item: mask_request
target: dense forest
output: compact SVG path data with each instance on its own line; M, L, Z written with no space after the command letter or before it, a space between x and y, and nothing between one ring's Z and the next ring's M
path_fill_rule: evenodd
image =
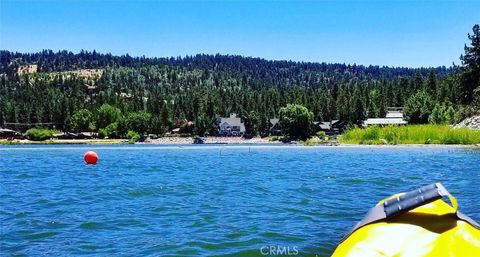
M284 61L270 61L258 58L226 55L201 55L171 58L156 58L121 56L84 51L77 53L47 50L37 53L19 53L2 50L0 54L0 125L9 123L12 128L23 130L31 126L47 126L54 125L68 131L96 131L107 128L111 137L125 136L128 130L160 134L180 125L185 132L198 134L215 133L214 124L215 118L235 112L243 118L249 131L255 134L268 128L268 118L278 117L280 108L290 103L303 105L311 111L316 121L343 120L353 125L358 124L367 117L384 117L388 106L405 106L405 114L411 123L454 123L478 111L480 104L480 38L479 25L474 25L472 34L467 35L471 42L465 48L465 54L461 56L461 66L428 68L405 68ZM31 72L21 72L26 65L36 65ZM193 121L192 127L187 127L183 121Z

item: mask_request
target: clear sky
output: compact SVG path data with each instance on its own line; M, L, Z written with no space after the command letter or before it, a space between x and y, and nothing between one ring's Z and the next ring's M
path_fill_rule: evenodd
M467 40L467 35L475 23L480 23L480 0L460 1L405 1L399 0L341 1L232 1L164 1L142 0L138 1L114 0L38 0L34 1L14 0L0 0L0 49L25 52L35 52L43 49L79 51L80 49L93 50L104 53L155 56L181 56L202 53L213 54L217 53L261 57L266 59L365 64L412 67L450 65L454 62L459 64L459 57Z

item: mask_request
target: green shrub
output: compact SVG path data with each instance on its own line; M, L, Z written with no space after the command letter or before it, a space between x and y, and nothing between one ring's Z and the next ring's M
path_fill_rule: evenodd
M268 136L268 141L275 142L275 141L279 141L280 137L279 139L279 136L270 136L269 138Z
M127 133L127 138L129 139L129 143L132 144L136 142L140 137L139 133L135 132L136 131L129 130Z
M326 135L327 134L323 131L318 131L316 134L317 137L323 140L324 138L325 140Z
M98 135L99 139L104 139L107 135L107 130L105 129L99 129L98 131Z
M109 124L106 128L105 127L106 133L109 139L115 138L119 138L120 134L117 121L113 123Z
M300 141L300 144L306 146L313 146L319 144L321 141L322 140L317 137L314 137L310 138L304 141Z
M33 128L26 131L26 134L31 140L36 141L41 141L49 139L58 131L46 129L40 128Z

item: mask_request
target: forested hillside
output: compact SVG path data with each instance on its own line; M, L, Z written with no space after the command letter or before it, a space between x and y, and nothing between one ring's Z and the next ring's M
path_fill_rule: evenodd
M216 117L235 112L242 116L253 133L266 129L268 118L278 117L278 110L289 103L301 104L313 112L315 121L341 119L353 124L358 124L367 117L383 117L388 106L407 106L411 122L421 123L426 122L445 123L458 121L476 111L475 102L480 100L476 89L479 85L479 29L477 24L469 37L473 43L466 47L461 67L442 67L418 69L319 63L304 63L288 61L270 61L258 58L224 55L202 55L172 58L154 58L123 56L84 51L76 53L66 51L54 52L48 49L38 53L16 53L3 50L0 55L0 124L11 123L46 123L65 124L64 129L75 131L97 130L112 125L120 128L118 133L122 135L134 127L139 132L162 133L172 129L177 120L194 121L193 133L213 132L213 122ZM35 72L24 72L26 65L34 65ZM93 73L84 69L96 69ZM429 118L434 112L436 119Z

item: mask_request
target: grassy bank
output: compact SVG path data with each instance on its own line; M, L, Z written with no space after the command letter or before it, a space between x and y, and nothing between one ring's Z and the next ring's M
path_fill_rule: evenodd
M464 128L460 129L453 129L446 125L408 125L410 126L391 127L370 127L365 129L357 128L346 131L340 138L340 143L355 144L435 144L461 144L465 145L472 144L480 144L480 131L476 131Z

